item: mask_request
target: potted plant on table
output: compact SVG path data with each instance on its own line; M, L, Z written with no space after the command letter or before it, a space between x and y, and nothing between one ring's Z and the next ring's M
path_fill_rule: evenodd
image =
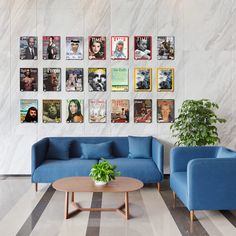
M216 104L207 99L202 99L200 100L188 100L184 101L180 110L179 116L175 119L174 123L170 127L174 137L178 138L176 144L179 146L183 145L184 146L197 146L214 145L220 141L217 130L216 123L226 123L226 119L218 118L213 109L217 109L220 107Z
M93 166L91 170L89 175L91 176L95 183L95 185L101 186L102 185L106 185L109 181L114 180L116 176L120 176L120 172L116 170L117 166L116 165L112 165L106 160L102 158L102 161L94 165Z

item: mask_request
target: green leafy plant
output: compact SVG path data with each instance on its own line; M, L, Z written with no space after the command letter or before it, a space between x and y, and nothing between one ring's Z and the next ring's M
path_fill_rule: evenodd
M92 169L91 170L89 175L91 176L94 181L97 181L108 182L115 179L115 176L120 176L120 172L116 170L117 166L115 164L114 166L112 165L106 160L102 158L102 161L97 164L93 165Z
M200 100L188 100L184 101L180 110L179 116L175 119L174 123L170 126L173 136L173 137L177 137L177 142L175 143L179 146L183 145L186 146L198 146L213 145L221 141L218 136L217 127L214 125L217 123L223 123L227 120L220 118L218 118L214 111L220 107L215 103L214 103L207 99L202 99Z

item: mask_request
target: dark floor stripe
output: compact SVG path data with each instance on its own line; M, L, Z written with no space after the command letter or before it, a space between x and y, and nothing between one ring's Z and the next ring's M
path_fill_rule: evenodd
M174 207L173 202L174 204L172 192L170 189L169 184L169 179L165 179L162 184L161 189L162 187L161 194L161 195L173 218L182 235L187 235L202 236L209 235L202 225L201 224L197 219L192 223L191 224L189 216L189 212L188 210L178 198L176 198L176 203Z
M26 236L30 235L32 231L37 223L41 216L48 204L52 197L55 192L55 188L54 190L52 187L51 185L44 194L32 212L21 228L16 235L17 236Z
M101 213L102 212L90 212L89 217L87 229L86 234L86 236L99 236L100 227ZM102 204L102 193L96 192L94 192L93 195L92 199L91 208L101 208Z
M236 211L223 210L219 211L222 213L233 226L236 227Z

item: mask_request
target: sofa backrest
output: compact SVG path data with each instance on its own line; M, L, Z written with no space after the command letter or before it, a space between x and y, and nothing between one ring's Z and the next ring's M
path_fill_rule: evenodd
M230 149L223 147L219 147L218 152L216 158L236 158L236 152Z
M115 157L127 157L129 153L129 150L128 137L49 137L49 141L50 143L50 139L60 139L60 141L65 141L65 143L70 143L70 146L69 155L71 158L76 157L80 157L82 153L81 154L81 150L80 143L88 143L93 144L105 142L110 141L112 141L112 155Z

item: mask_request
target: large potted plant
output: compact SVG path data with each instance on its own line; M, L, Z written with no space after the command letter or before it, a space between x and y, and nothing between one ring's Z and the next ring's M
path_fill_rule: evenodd
M227 120L220 118L218 118L214 111L220 107L215 103L214 103L207 99L202 99L200 100L188 100L184 101L180 110L179 116L175 119L174 123L170 127L174 138L175 136L177 139L176 145L181 146L181 145L186 146L197 146L214 145L220 141L217 130L216 123L223 123Z
M102 158L102 161L97 164L93 165L92 169L91 170L89 175L91 176L95 183L95 185L104 185L108 183L109 181L114 180L116 176L120 176L120 172L116 170L117 166L116 165L112 165L106 160Z

